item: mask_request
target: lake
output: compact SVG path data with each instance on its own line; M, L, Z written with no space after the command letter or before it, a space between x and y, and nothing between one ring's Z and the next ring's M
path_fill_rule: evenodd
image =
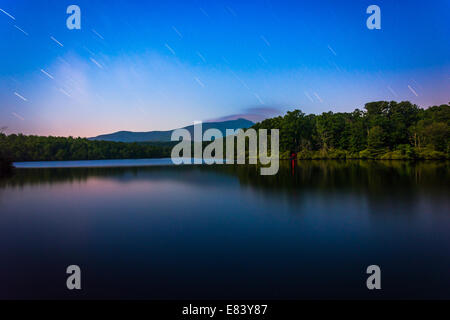
M260 176L258 167L249 165L174 166L162 158L153 163L131 160L117 164L91 161L87 167L85 162L57 165L39 163L19 165L12 177L0 178L0 298L47 299L51 298L226 299L402 298L450 298L450 192L449 162L353 161L301 161L294 167L283 161L277 176ZM79 265L82 273L82 290L69 291L66 287L66 267L73 264ZM381 267L381 290L368 290L366 286L366 267L374 264Z

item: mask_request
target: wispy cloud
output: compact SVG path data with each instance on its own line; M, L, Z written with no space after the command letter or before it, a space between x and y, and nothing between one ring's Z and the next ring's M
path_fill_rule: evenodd
M217 118L211 119L204 122L219 122L239 119L243 118L255 122L259 122L265 119L276 116L281 114L281 110L275 107L250 107L245 110L241 113L233 114Z

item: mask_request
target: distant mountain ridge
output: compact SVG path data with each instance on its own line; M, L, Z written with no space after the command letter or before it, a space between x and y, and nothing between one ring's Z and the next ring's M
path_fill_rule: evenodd
M94 137L88 139L90 140L96 140L120 142L170 142L172 133L175 129L172 130L164 131L134 132L130 131L119 131L114 133L101 135ZM245 129L254 125L254 122L242 118L220 122L206 122L202 123L202 128L203 132L208 129L213 128L220 130L225 137L226 129L231 129L235 130L240 128ZM189 131L193 141L194 137L194 125L183 127Z

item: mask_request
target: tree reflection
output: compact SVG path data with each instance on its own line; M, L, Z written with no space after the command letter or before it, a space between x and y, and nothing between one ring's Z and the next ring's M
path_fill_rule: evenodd
M310 194L321 195L325 200L327 195L359 197L366 200L372 212L399 211L404 212L416 205L420 195L426 195L439 200L441 204L448 204L448 194L450 189L449 168L450 161L428 161L418 162L396 161L340 160L309 160L299 161L293 165L288 161L281 161L278 174L271 176L261 176L259 168L255 165L175 166L145 167L87 168L18 169L12 177L0 179L0 189L11 187L22 187L28 185L67 183L83 183L92 178L112 179L124 183L138 179L170 179L192 184L226 184L237 178L242 188L248 188L269 198L284 198L292 205L307 200ZM397 204L402 209L396 210Z

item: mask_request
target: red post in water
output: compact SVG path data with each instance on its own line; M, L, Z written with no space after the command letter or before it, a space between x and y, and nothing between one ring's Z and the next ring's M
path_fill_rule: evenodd
M291 161L292 175L294 176L295 171L294 167L295 169L295 162L297 157L295 152L291 152Z

